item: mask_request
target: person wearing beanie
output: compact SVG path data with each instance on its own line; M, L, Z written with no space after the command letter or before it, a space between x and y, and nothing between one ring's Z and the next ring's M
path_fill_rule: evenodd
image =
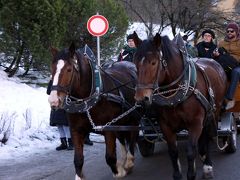
M197 56L197 52L196 48L191 45L188 40L188 35L183 35L182 38L184 42L186 48L189 56L193 58L195 58Z
M240 59L240 43L239 30L239 26L236 22L231 22L227 25L226 30L226 35L224 39L225 40L220 41L218 46L219 48L219 52L214 52L214 56L215 56L217 61L222 62L229 62L228 69L227 71L225 67L223 67L225 71L226 71L230 81L230 85L229 86L226 94L225 97L226 98L224 102L226 110L231 109L235 104L234 97L236 89L240 79L240 65L239 67ZM222 48L223 52L220 51L220 48ZM230 67L230 63L234 65L231 65Z
M215 34L212 30L208 29L207 29L202 32L202 38L203 40L196 45L198 53L198 57L211 58L213 58L213 52L216 48L217 46L214 44L213 39L215 38Z
M136 51L136 46L134 42L134 34L131 34L127 36L127 46L124 47L120 53L118 57L118 61L126 61L133 62L133 57Z

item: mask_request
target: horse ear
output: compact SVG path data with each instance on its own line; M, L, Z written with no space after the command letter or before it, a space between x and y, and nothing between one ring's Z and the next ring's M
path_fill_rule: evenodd
M159 33L157 33L154 37L154 42L157 48L159 48L161 44L161 37Z
M136 47L137 47L141 44L142 40L138 37L137 33L134 31L133 35L133 39Z
M74 54L76 49L75 48L75 44L76 43L72 42L69 48L70 55L72 58Z
M53 57L55 57L58 52L58 49L51 46L49 48Z
M178 47L182 49L183 46L184 48L184 41L180 33L179 33L174 37L173 41L175 42L175 45L176 43Z

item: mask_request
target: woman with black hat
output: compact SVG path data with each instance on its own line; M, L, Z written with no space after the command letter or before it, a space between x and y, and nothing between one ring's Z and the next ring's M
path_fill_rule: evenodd
M127 46L124 47L118 57L118 61L127 61L132 62L133 60L134 53L136 52L136 48L133 38L135 37L133 36L135 35L131 34L127 36L127 44L128 42Z
M215 38L215 35L213 31L209 29L207 29L203 31L202 34L203 41L198 43L196 46L198 51L198 57L214 58L213 53L217 46L213 43L213 39Z

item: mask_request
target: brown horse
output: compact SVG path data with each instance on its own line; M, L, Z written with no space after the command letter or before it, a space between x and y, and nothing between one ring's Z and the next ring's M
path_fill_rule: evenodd
M136 81L136 68L134 64L129 62L118 62L113 64L107 69L101 69L101 76L103 87L99 94L93 89L95 82L93 66L91 58L90 58L78 50L76 50L73 43L69 48L59 51L52 47L52 52L53 58L51 67L52 71L53 84L49 100L51 107L56 108L62 108L63 106L67 106L68 115L70 128L74 146L74 162L76 174L76 179L83 179L83 174L82 169L84 161L83 150L84 138L88 132L90 132L93 127L101 126L108 127L116 125L125 125L138 126L138 118L135 113L126 114L121 119L116 120L121 114L132 107L135 103L134 97ZM138 131L121 131L117 132L115 128L115 131L101 131L105 138L106 148L105 158L113 173L114 177L123 177L134 167L134 151L138 135ZM123 163L117 162L116 147L116 137L120 142L121 148L123 155ZM68 105L74 100L76 100L70 108ZM64 99L66 100L64 104Z
M138 80L136 90L135 98L137 102L146 105L151 105L157 108L158 120L163 134L166 139L168 146L168 150L173 166L173 178L176 180L182 179L181 168L179 163L176 136L177 132L184 129L188 130L187 158L188 162L187 180L193 180L196 176L195 161L198 150L203 161L203 174L204 178L212 178L213 174L212 163L209 153L209 147L210 137L216 135L217 129L216 121L219 120L219 115L221 110L221 106L226 89L226 76L223 70L219 64L213 60L204 58L199 60L195 63L187 56L182 39L179 35L172 41L166 36L162 37L157 33L154 38L146 40L139 44L134 59L137 69ZM137 33L135 41L137 42Z

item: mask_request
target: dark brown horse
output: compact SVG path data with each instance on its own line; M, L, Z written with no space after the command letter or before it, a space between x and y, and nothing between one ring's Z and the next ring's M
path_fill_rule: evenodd
M196 176L196 169L195 160L199 150L203 162L203 176L206 178L212 178L213 174L212 163L209 153L209 145L210 137L216 135L217 129L216 122L219 118L219 114L221 110L221 106L226 89L226 76L223 70L219 64L213 60L209 59L200 59L195 63L188 58L182 39L178 35L172 42L167 36L162 37L157 33L154 38L146 40L139 44L134 59L137 69L138 80L136 90L135 98L137 102L146 105L152 105L157 109L158 119L162 132L168 144L168 150L173 166L173 178L176 180L182 179L181 169L178 157L178 152L176 138L176 132L184 129L188 130L187 158L188 162L187 180L193 180Z
M71 107L67 106L66 110L72 112L68 114L70 129L74 146L74 162L76 173L76 179L83 179L83 174L82 169L84 161L83 150L84 138L88 132L90 132L93 127L102 126L108 127L116 125L125 125L138 126L138 117L132 112L118 120L116 120L121 114L132 108L135 103L134 97L136 81L136 68L133 63L125 62L118 62L113 64L105 70L101 69L101 76L103 87L99 94L93 89L95 82L92 60L78 50L76 50L73 43L69 48L59 51L52 47L53 62L52 60L52 74L53 84L51 93L48 100L53 108L61 108L64 106L71 104L71 100L77 102ZM136 142L138 135L138 131L118 131L104 131L101 133L105 136L106 149L105 158L113 173L114 177L123 177L134 167L134 153ZM117 162L116 147L116 137L120 141L123 158L123 162ZM66 99L65 104L64 99Z

